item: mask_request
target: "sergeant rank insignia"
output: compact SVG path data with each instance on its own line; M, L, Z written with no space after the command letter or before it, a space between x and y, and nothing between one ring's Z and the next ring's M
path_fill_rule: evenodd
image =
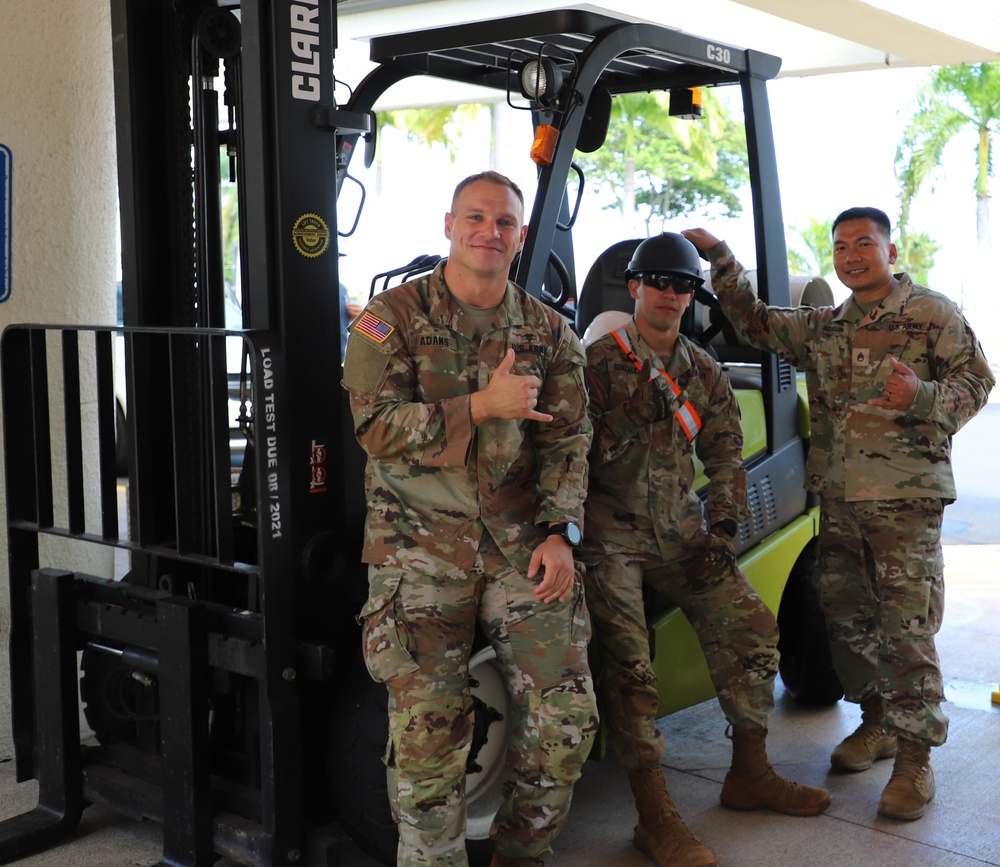
M395 327L376 316L366 311L362 315L355 325L353 329L355 333L360 333L380 344L385 342L394 331Z

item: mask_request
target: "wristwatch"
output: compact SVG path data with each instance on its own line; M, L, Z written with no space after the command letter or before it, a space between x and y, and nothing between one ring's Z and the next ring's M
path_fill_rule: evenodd
M558 535L562 537L571 547L575 548L579 546L582 540L582 533L578 525L573 522L568 522L564 523L557 523L548 527L546 534L547 536Z

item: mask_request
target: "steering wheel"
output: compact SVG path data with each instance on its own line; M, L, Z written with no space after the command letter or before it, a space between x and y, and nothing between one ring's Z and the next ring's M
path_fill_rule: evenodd
M554 294L544 285L541 290L541 297L548 305L561 312L570 301L575 299L572 292L573 282L566 265L555 251L550 249L547 255L547 262L545 274L547 280L553 273L559 286L558 294ZM515 256L510 267L510 280L515 278L521 254L519 251Z

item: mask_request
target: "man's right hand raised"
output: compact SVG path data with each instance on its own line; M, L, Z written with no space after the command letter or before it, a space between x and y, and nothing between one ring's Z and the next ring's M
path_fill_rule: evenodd
M533 375L523 376L513 372L515 354L513 349L508 349L507 354L495 371L486 389L472 394L470 398L473 424L478 424L491 418L515 419L520 418L546 422L552 421L552 415L535 411L541 380Z
M693 228L695 229L681 230L681 234L697 248L701 257L707 259L707 252L721 241L706 230L701 228Z

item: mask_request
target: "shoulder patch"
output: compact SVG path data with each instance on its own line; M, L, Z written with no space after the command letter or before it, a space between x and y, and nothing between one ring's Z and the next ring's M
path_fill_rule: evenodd
M394 326L369 312L365 311L354 325L353 333L364 335L375 342L381 344L385 342L395 330Z

